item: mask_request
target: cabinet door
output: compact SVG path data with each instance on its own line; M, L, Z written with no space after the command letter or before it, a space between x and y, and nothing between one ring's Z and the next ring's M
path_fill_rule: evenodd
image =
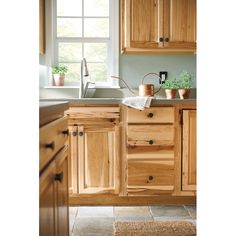
M56 164L56 172L54 176L55 183L56 187L56 212L57 236L69 236L69 212L68 205L69 207L68 194L68 149L66 148L60 152L55 160Z
M78 193L78 127L76 126L69 126L69 154L68 165L68 169L69 175L68 173L69 179L69 194Z
M164 42L165 48L184 49L196 49L196 0L164 0Z
M55 204L56 206L55 197L55 186L53 178L54 178L55 172L55 164L53 161L42 174L40 177L40 187L39 191L40 193L40 198L39 219L39 235L42 236L56 236L55 213Z
M182 190L196 190L196 110L184 110L183 113L183 143L182 148L183 146L182 157Z
M156 48L163 47L163 42L160 42L159 38L163 37L163 20L162 22L163 14L162 8L163 0L123 0L122 4L123 22L123 42L124 48Z
M118 126L108 127L93 127L79 126L78 129L79 170L79 193L118 193L118 151L118 142L119 130Z

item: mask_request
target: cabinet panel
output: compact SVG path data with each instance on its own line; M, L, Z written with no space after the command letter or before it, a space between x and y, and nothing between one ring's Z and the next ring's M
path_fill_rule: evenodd
M183 143L182 162L182 190L196 190L196 110L184 110L183 113Z
M118 193L118 183L119 181L117 176L118 174L118 127L90 127L78 126L78 134L79 166L79 193L103 193L107 192L112 193Z
M60 153L56 160L56 175L55 173L56 179L54 176L56 187L56 192L57 208L56 213L57 211L57 229L58 231L57 236L65 236L69 235L69 211L68 207L69 203L68 198L68 154L67 149L64 149L64 151Z
M133 160L128 162L128 184L127 189L128 195L148 195L163 194L167 194L172 192L174 188L174 160L154 160L150 161L142 160Z
M56 230L55 213L56 215L55 208L56 204L55 199L55 190L54 179L53 179L56 172L55 165L53 161L43 173L40 177L40 181L39 186L40 197L39 222L39 235L42 236L56 236Z
M196 49L196 0L164 0L164 29L165 47L174 48L183 48Z
M127 129L127 141L128 145L133 146L167 146L174 145L174 126L172 125L129 125Z
M141 111L131 108L127 108L127 122L130 123L174 123L174 117L175 119L174 112L174 108L172 107L152 107L148 108L144 109L146 110Z
M69 178L69 193L78 193L78 127L76 126L69 126L69 158L68 162L69 168L68 166Z
M62 133L67 131L67 126L68 122L66 117L60 119L58 119L40 128L40 142L39 146L40 158L40 171L49 163L52 158L64 145L67 140L68 137L66 133Z

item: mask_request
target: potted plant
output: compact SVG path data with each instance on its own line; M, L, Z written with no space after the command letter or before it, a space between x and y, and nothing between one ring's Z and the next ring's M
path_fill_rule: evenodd
M190 88L192 88L192 77L190 73L189 73L185 70L183 70L180 74L178 78L178 92L181 99L185 99L189 97L190 92Z
M166 97L167 99L171 99L175 98L178 87L178 81L175 79L171 80L167 79L162 85L162 88L165 89Z
M52 72L54 80L54 84L57 86L63 86L64 84L65 74L68 70L69 69L65 66L56 66L52 67Z

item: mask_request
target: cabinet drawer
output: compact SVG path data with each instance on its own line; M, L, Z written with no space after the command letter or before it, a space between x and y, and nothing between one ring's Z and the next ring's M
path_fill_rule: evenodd
M66 117L63 117L40 128L40 145L39 149L40 155L40 172L45 166L52 158L64 145L67 140L68 136L66 132L68 128L66 127L68 126Z
M150 108L146 108L146 109L142 111L136 110L138 109L128 108L127 111L127 122L130 123L174 123L174 108L172 107L152 107Z
M172 125L129 125L127 129L127 142L129 146L170 146L174 145L174 126Z
M149 161L143 160L133 160L128 162L128 192L133 193L138 193L142 194L142 192L153 191L164 191L168 192L173 190L174 182L174 160L153 160Z

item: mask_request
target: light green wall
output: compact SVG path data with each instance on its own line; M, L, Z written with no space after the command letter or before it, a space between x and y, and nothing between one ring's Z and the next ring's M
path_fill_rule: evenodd
M168 71L168 78L174 78L184 69L191 73L193 76L194 87L196 87L196 55L140 55L120 54L120 77L126 81L130 87L138 87L144 75L150 72ZM146 83L151 82L155 83L154 77L145 77Z

